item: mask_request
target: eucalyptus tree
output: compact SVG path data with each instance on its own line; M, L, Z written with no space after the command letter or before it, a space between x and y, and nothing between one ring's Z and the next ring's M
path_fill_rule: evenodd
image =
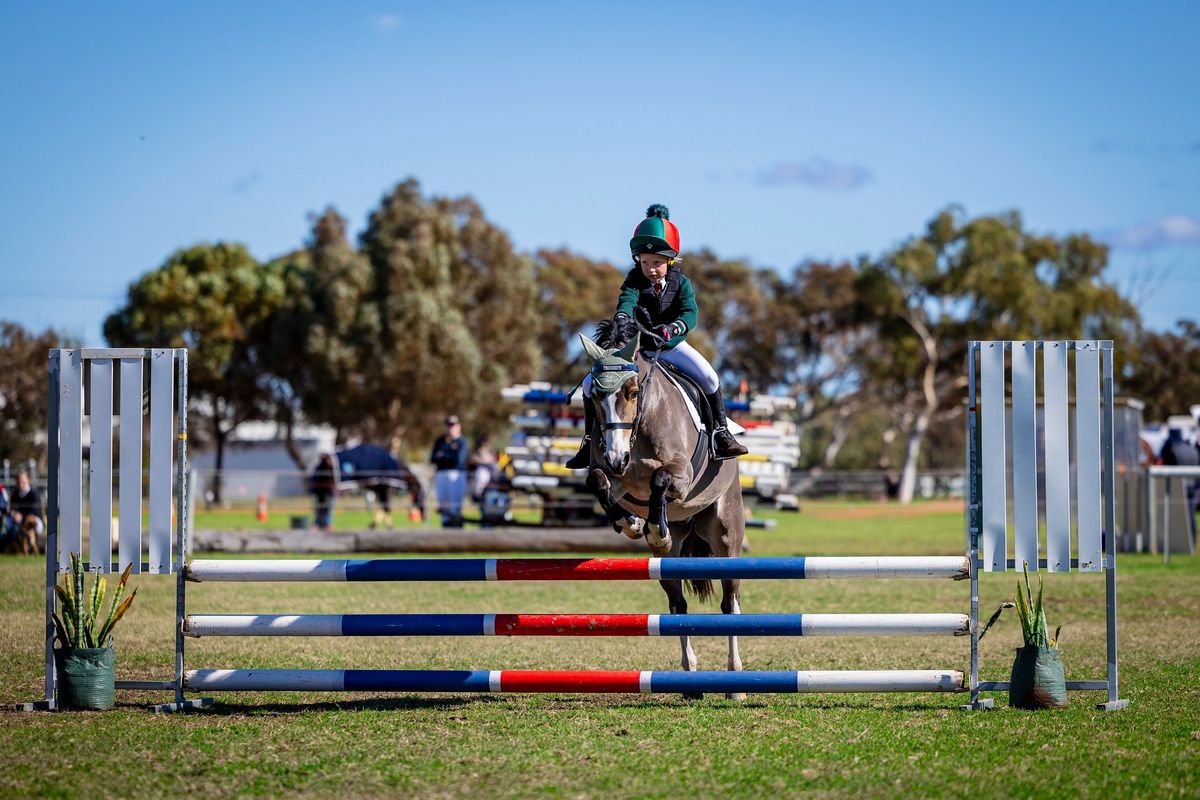
M46 442L46 428L48 420L48 393L47 372L48 350L62 345L58 334L50 330L34 334L16 322L0 321L0 459L6 459L14 464L32 459L41 460Z
M540 368L535 276L532 259L516 253L507 235L487 220L477 203L469 198L424 198L416 181L409 179L394 187L371 214L359 245L369 267L371 281L363 297L379 326L371 341L360 341L362 391L374 398L375 407L363 425L378 438L414 433L428 440L448 410L462 414L476 430L493 428L503 421L507 412L497 400L505 383L536 378Z
M185 347L189 349L189 394L192 415L203 420L200 433L214 444L216 459L215 501L219 502L226 444L233 429L243 421L270 417L271 362L267 354L265 329L285 299L285 283L277 269L259 264L241 243L200 244L176 251L159 267L142 275L129 286L124 304L105 319L103 329L106 340L114 347Z
M1175 331L1144 331L1138 337L1136 344L1136 358L1128 360L1120 384L1120 390L1146 402L1145 413L1146 420L1163 421L1172 415L1189 413L1191 408L1200 402L1200 328L1194 320L1179 320Z
M900 497L905 503L912 499L921 451L931 425L959 413L965 385L964 360L969 339L1104 338L1124 339L1138 317L1135 309L1102 277L1107 264L1107 249L1081 233L1060 238L1028 232L1016 212L966 220L958 209L949 209L933 217L923 234L910 239L878 259L862 264L856 288L874 325L872 347L863 352L862 367L880 401L901 405L908 414Z
M271 396L275 406L274 416L282 426L290 455L300 469L308 468L294 444L294 425L301 420L335 427L339 442L352 435L372 439L371 420L380 398L367 390L367 377L362 366L379 334L380 324L376 304L365 302L373 282L369 262L347 239L346 220L332 208L312 217L312 229L304 247L273 262L285 284L285 302L270 322L267 341L271 352Z
M539 250L534 255L537 290L536 304L538 340L542 355L544 380L572 385L586 373L587 366L575 363L579 355L577 334L582 332L591 335L593 325L613 314L617 290L623 277L617 267L607 262L594 260L564 248Z

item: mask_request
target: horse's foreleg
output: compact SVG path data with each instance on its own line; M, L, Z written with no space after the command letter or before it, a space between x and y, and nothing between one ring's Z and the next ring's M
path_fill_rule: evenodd
M737 615L741 613L739 600L740 586L740 580L732 579L723 579L721 583L722 587L722 595L721 610L723 614L730 614ZM728 641L729 645L727 669L731 671L742 671L742 664L738 647L738 641L737 636L729 636ZM728 693L726 698L734 700L745 700L745 693Z
M659 582L667 595L670 614L687 614L687 603L683 589L682 582L678 580L664 580ZM696 656L690 642L690 636L679 636L681 652L681 669L693 673L697 668ZM682 696L686 699L702 699L703 694L696 692L685 692Z
M620 506L617 499L611 491L611 484L606 474L601 469L593 469L587 474L586 485L597 499L615 531L622 533L631 539L637 539L643 536L644 520L628 512Z
M674 477L667 467L660 467L652 474L649 502L649 511L647 519L647 541L656 552L670 549L672 542L668 521L667 510L669 499L667 495L667 490L670 486Z

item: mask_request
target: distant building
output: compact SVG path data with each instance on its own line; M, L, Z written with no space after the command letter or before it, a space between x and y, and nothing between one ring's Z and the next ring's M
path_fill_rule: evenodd
M306 467L299 469L289 454L286 446L283 426L272 422L253 421L240 424L231 434L224 451L223 494L224 501L253 500L262 492L269 497L292 497L305 495L307 470L316 462L320 453L335 451L336 431L330 426L299 425L294 428L294 441ZM193 449L189 453L189 466L198 472L201 496L209 500L209 483L216 469L215 449Z

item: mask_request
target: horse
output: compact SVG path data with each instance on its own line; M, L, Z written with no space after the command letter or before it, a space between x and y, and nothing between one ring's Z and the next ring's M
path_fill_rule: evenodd
M641 333L630 323L607 322L596 328L600 345L580 333L584 350L591 362L591 387L583 402L594 404L597 434L591 437L591 462L587 482L617 530L632 539L645 537L654 556L735 557L741 553L745 524L737 460L714 461L710 456L707 437L695 427L683 397L653 357L640 353ZM671 614L687 614L687 602L681 580L661 580ZM739 614L740 580L722 579L721 613ZM680 636L681 664L685 671L696 671L696 658L688 636ZM729 636L727 668L733 672L743 669L736 636ZM714 596L711 580L692 580L689 587L701 603ZM699 699L702 694L684 694L686 699ZM745 694L727 694L730 699L743 699Z
M1 553L17 555L40 555L45 552L37 530L37 520L32 517L26 517L21 523L11 522L7 519L0 518L0 533L6 533L0 539L4 543L0 548Z

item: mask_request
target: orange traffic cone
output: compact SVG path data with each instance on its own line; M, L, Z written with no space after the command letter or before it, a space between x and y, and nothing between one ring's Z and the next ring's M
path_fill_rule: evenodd
M267 498L264 492L258 494L256 508L256 519L261 522L265 522L268 517L268 511Z

